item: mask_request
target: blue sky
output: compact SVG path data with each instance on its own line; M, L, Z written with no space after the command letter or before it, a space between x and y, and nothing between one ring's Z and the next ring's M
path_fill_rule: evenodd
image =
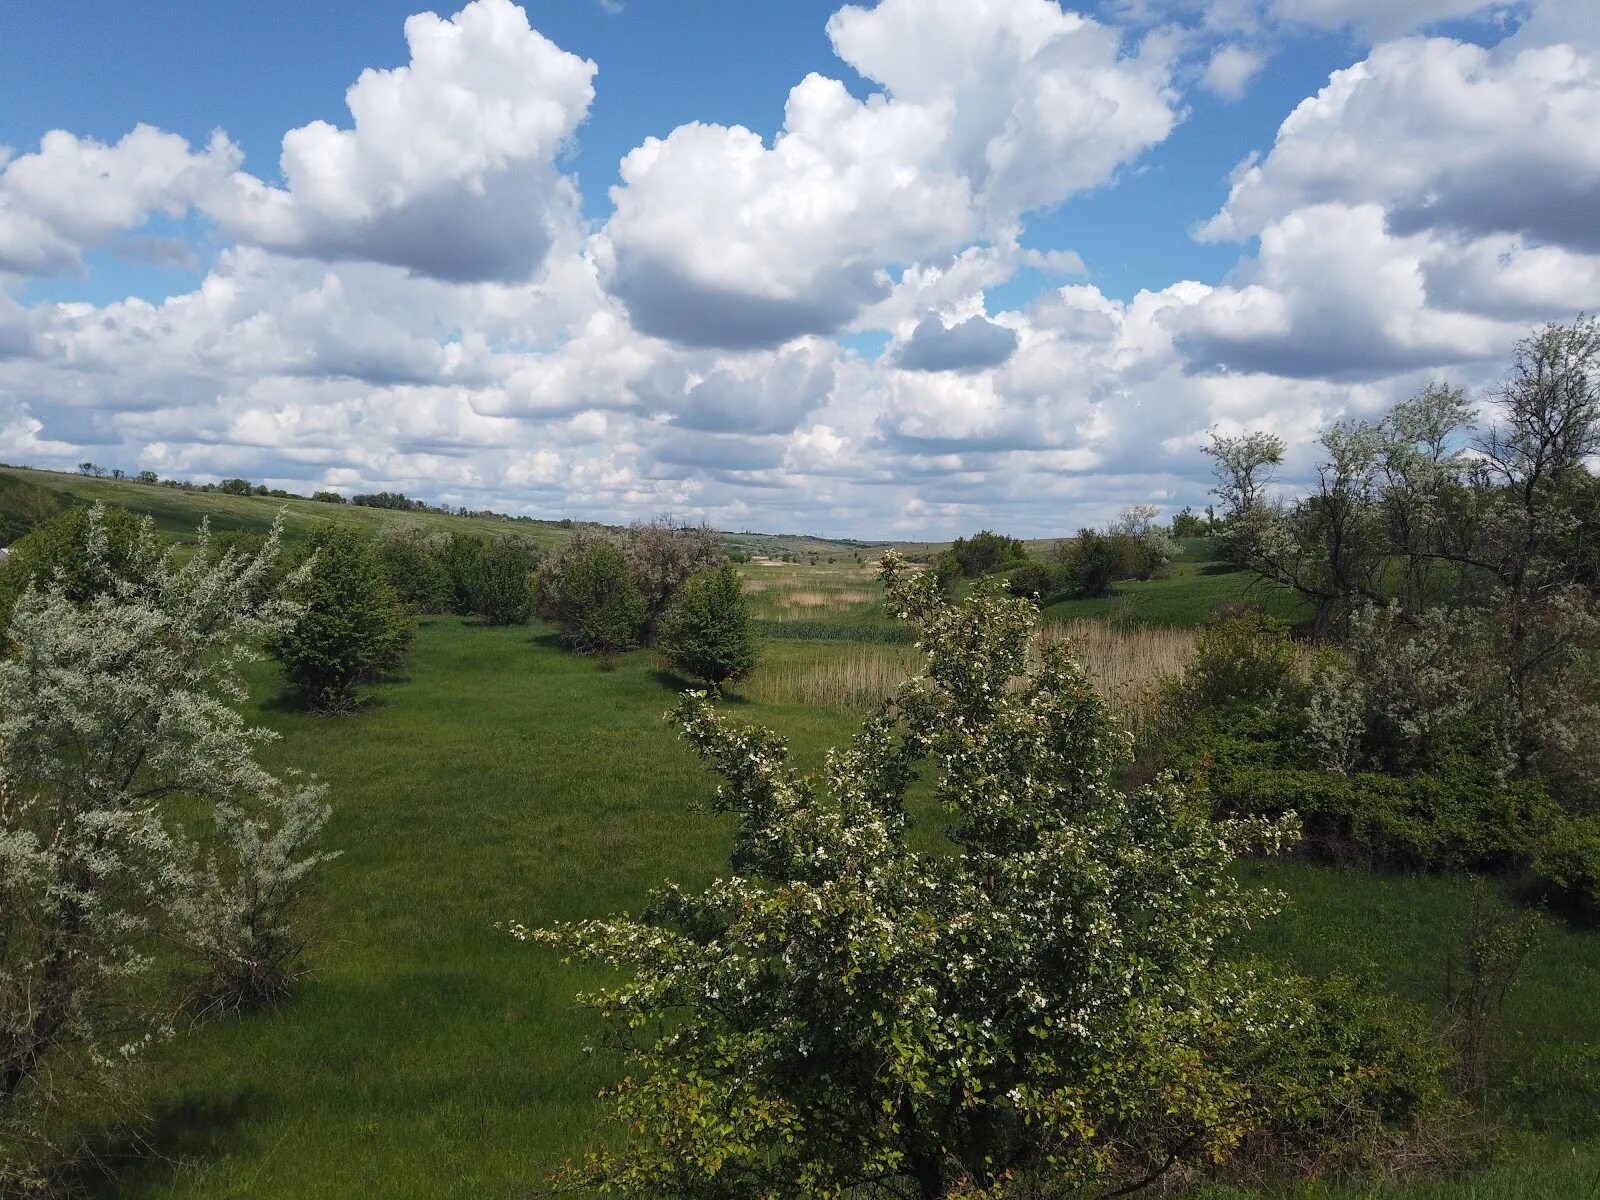
M1291 438L1301 470L1320 421L1375 410L1436 375L1481 386L1522 331L1600 302L1595 252L1580 217L1600 199L1600 0L1423 0L1402 10L1381 0L1109 0L1080 15L1049 0L888 0L835 14L836 3L478 2L408 25L417 4L164 4L0 5L0 371L0 459L61 466L83 457L199 478L241 473L304 489L390 487L451 502L614 520L672 508L728 525L944 535L987 524L1046 534L1103 518L1127 502L1204 503L1203 433L1216 426L1270 425ZM358 121L346 92L370 68L372 81ZM302 152L279 169L286 133Z

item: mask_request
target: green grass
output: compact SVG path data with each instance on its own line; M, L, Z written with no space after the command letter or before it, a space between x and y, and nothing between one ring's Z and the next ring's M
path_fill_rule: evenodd
M302 539L318 524L333 519L373 532L394 525L444 532L516 533L549 546L565 542L569 532L557 522L503 520L481 517L459 517L440 513L408 512L271 497L237 496L48 471L0 468L0 489L8 478L53 492L72 504L104 503L151 516L160 531L176 538L191 538L202 519L209 519L214 531L266 532L281 509L285 520L285 539L292 542Z
M573 991L595 977L496 931L496 921L537 923L636 909L650 886L668 877L692 886L709 879L725 860L728 827L698 809L713 783L662 720L675 686L647 652L624 656L609 673L558 649L540 629L496 629L447 618L425 624L405 678L377 689L370 709L352 718L318 719L282 709L272 667L258 669L253 713L284 734L272 757L316 771L330 783L336 815L327 836L342 852L319 884L312 980L278 1013L212 1021L157 1050L152 1066L146 1153L128 1159L99 1195L164 1200L506 1197L585 1141L612 1061L582 1052L596 1025L573 1004ZM1582 1078L1583 1047L1600 1039L1600 937L1552 925L1509 1011L1508 1057L1495 1086L1517 1153L1488 1175L1382 1195L1434 1200L1585 1196L1600 1157L1594 1090ZM1282 862L1249 869L1295 898L1287 913L1252 934L1252 948L1320 972L1370 963L1378 976L1418 1000L1435 996L1438 962L1465 900L1460 880L1387 877ZM737 699L733 711L783 730L807 766L854 726L845 714Z
M349 719L319 719L276 709L272 670L260 672L258 715L286 735L273 756L314 769L331 784L336 813L327 838L345 854L328 867L317 904L324 935L311 955L314 978L289 1006L276 1014L216 1021L157 1052L149 1154L131 1162L103 1194L132 1197L350 1197L378 1185L384 1197L507 1197L518 1180L535 1179L551 1153L574 1149L589 1122L606 1067L580 1050L593 1028L571 998L586 976L494 929L496 921L544 922L637 908L650 885L669 877L691 884L707 880L725 849L726 830L694 806L710 792L706 775L661 719L674 696L647 653L624 657L611 673L557 649L528 628L492 629L450 619L423 628L407 680L381 687L370 710ZM846 725L841 717L748 706L751 713L782 725L811 762Z
M1167 579L1116 582L1112 596L1091 599L1063 600L1048 605L1044 611L1046 619L1109 618L1121 622L1189 628L1203 625L1212 612L1226 605L1242 603L1258 604L1271 613L1295 624L1304 619L1300 601L1288 590L1267 585L1249 572L1224 571L1219 564L1186 557L1174 563Z

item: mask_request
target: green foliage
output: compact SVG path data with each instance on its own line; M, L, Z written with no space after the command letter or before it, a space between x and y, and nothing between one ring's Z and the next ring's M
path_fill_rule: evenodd
M1555 897L1578 908L1592 913L1600 912L1600 814L1563 815L1534 843L1532 851L1533 867Z
M1085 598L1109 596L1113 590L1112 585L1122 575L1123 567L1116 542L1111 536L1086 528L1079 531L1075 539L1061 548L1060 552L1073 595Z
M658 644L674 668L715 688L745 677L756 664L756 647L751 627L750 601L744 591L742 579L731 562L692 578L683 586L659 626Z
M293 624L272 642L272 653L282 662L287 683L307 707L326 713L346 711L357 702L357 686L397 667L414 636L414 627L382 571L370 539L354 528L329 524L314 532L305 545L299 568L291 577L290 592L302 609Z
M1214 519L1209 512L1204 516L1195 514L1189 506L1185 507L1173 515L1171 523L1171 536L1175 539L1208 538L1214 531Z
M1272 706L1297 700L1301 689L1299 661L1283 623L1252 608L1215 615L1197 637L1195 657L1179 686L1179 704L1221 707L1233 704Z
M1013 596L1035 599L1042 604L1051 602L1071 590L1071 580L1065 565L1060 563L1030 562L1012 571L1005 582L1008 590Z
M1458 1090L1478 1104L1483 1101L1494 1065L1502 1046L1502 1022L1505 1005L1539 939L1540 923L1536 914L1509 906L1479 879L1474 879L1465 920L1457 944L1451 947L1445 962L1443 998L1448 1018L1448 1032L1458 1052L1454 1069Z
M356 506L406 511L422 507L422 502L413 500L400 493L383 492L369 494L359 494L351 497L350 503Z
M1380 1130L1405 1126L1429 1100L1430 1075L1419 1054L1414 1080L1389 1075L1408 1050L1375 1021L1351 1019L1317 999L1286 1005L1284 985L1220 958L1219 949L1266 901L1237 883L1231 864L1241 849L1274 847L1290 831L1287 822L1213 820L1168 779L1127 796L1114 783L1126 742L1083 672L1057 649L1021 684L1034 617L1033 606L982 585L958 605L942 601L935 579L890 555L883 564L892 608L919 628L928 668L830 758L823 778L794 772L775 733L722 721L703 697L688 696L675 715L682 733L724 780L713 806L736 816L731 875L698 893L667 887L643 916L518 932L623 970L626 978L586 997L632 1044L631 1072L609 1095L620 1136L565 1173L562 1183L614 1195L833 1197L865 1180L927 1198L1037 1194L1099 1180L1136 1187L1178 1162L1214 1163L1282 1120L1290 1096L1307 1111L1295 1128L1333 1122L1359 1100ZM918 849L906 790L923 773L949 816L947 849Z
M418 529L385 530L376 540L375 553L384 577L400 601L413 614L434 614L456 611L456 592L446 561L441 538Z
M1265 817L1296 813L1305 821L1306 847L1324 856L1417 868L1531 873L1540 888L1565 905L1593 911L1600 896L1600 845L1594 817L1569 811L1540 779L1508 777L1488 717L1474 708L1496 702L1461 666L1461 648L1474 637L1489 636L1476 621L1464 627L1449 610L1433 610L1406 631L1395 623L1392 609L1355 622L1362 634L1349 653L1325 650L1312 662L1309 685L1301 682L1294 648L1281 624L1252 611L1218 618L1201 632L1194 661L1167 701L1181 729L1166 746L1167 763L1204 784L1221 811Z
M1321 981L1283 975L1269 976L1263 984L1290 1035L1254 1043L1247 1071L1259 1099L1258 1120L1239 1152L1243 1172L1266 1182L1276 1179L1346 1173L1404 1155L1408 1137L1421 1125L1453 1106L1444 1079L1454 1057L1422 1009L1385 993L1368 980L1339 972Z
M689 524L665 516L647 522L636 522L623 532L619 542L629 573L646 609L639 639L647 643L654 639L657 625L682 586L694 575L721 562L725 556L720 538L704 524Z
M0 624L30 583L42 587L59 581L63 595L75 602L86 602L110 585L110 580L129 566L140 528L138 517L122 509L105 509L96 524L88 507L72 507L48 519L11 547L11 553L0 567ZM93 527L104 540L109 574L91 569L87 544Z
M478 570L478 561L486 550L488 539L482 536L459 532L451 532L440 553L443 567L448 578L452 599L450 611L467 616L472 610L472 591Z
M1007 569L1027 561L1027 552L1020 540L983 529L969 538L957 538L949 550L963 577L973 578Z
M539 574L540 611L556 624L566 645L580 652L596 654L604 660L617 653L640 644L647 612L644 597L635 583L624 552L616 543L603 537L577 536Z
M466 612L479 616L492 625L524 624L534 615L537 599L535 578L540 562L540 552L531 542L515 537L490 538L471 559L465 582Z

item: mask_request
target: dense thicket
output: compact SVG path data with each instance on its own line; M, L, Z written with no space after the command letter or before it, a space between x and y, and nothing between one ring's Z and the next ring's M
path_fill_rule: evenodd
M697 574L724 561L724 551L720 539L704 525L688 525L665 517L637 524L620 533L580 528L540 569L537 582L539 612L558 626L565 643L581 652L607 656L625 648L656 643L659 624L684 585Z
M1545 328L1517 344L1507 377L1492 395L1491 421L1480 428L1462 392L1433 384L1377 420L1339 422L1322 433L1323 459L1311 494L1290 502L1272 496L1272 469L1282 460L1282 442L1259 433L1213 439L1212 449L1226 521L1224 537L1233 559L1306 600L1315 631L1342 647L1320 666L1305 702L1327 771L1463 781L1462 803L1475 814L1507 793L1497 780L1527 781L1559 812L1579 817L1600 809L1600 485L1589 465L1600 446L1600 325L1583 319ZM1541 819L1528 818L1507 856L1527 859Z
M622 547L608 537L578 533L546 564L539 577L541 612L557 626L565 643L581 653L595 653L603 659L638 645L643 634L647 610L644 598L634 579Z
M1126 509L1102 531L1082 528L1075 539L1058 543L1050 560L1031 562L1011 573L1007 583L1013 595L1036 598L1042 603L1068 598L1085 599L1110 595L1116 582L1124 580L1148 580L1164 575L1177 555L1179 547L1156 522L1158 511L1154 505L1140 504Z

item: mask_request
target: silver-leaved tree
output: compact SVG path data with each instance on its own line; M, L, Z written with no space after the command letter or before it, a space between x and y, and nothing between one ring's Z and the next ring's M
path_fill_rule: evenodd
M205 529L196 552L181 564L167 552L146 520L124 559L112 563L102 511L91 512L81 575L91 580L88 599L67 594L60 579L36 579L17 602L8 626L12 652L0 662L0 1192L23 1181L58 1151L72 1126L62 1113L86 1102L102 1110L141 1048L168 1028L177 1000L154 969L159 944L189 947L203 966L208 1000L238 1004L269 999L293 977L299 943L289 909L315 867L330 856L312 848L329 813L319 784L266 771L256 752L274 734L247 725L236 705L245 695L239 668L294 612L264 584L278 546L276 529L260 554L215 553Z
M732 873L698 894L668 886L642 916L512 932L620 969L624 980L585 997L624 1036L632 1068L608 1096L620 1133L558 1175L556 1185L617 1195L663 1197L999 1196L1044 1193L1101 1180L1101 1193L1135 1189L1177 1163L1213 1164L1267 1124L1290 1082L1280 1070L1269 1087L1258 1078L1264 1044L1285 1043L1311 1015L1303 995L1225 957L1230 937L1272 901L1242 886L1230 867L1245 848L1273 848L1292 833L1288 823L1216 820L1170 779L1128 794L1115 785L1127 742L1083 671L1058 649L1029 671L1034 606L983 586L954 604L941 597L933 577L891 556L882 565L891 607L917 627L927 666L815 777L794 771L776 734L722 719L703 695L690 694L675 714L684 735L722 778L713 808L736 816ZM941 820L946 837L912 835L916 819Z

